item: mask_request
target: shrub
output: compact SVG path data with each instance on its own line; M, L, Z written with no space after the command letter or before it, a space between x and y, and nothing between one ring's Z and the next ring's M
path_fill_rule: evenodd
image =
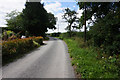
M29 51L35 48L40 46L41 43L42 45L43 39L42 37L31 37L29 38L21 39L17 39L8 41L4 41L2 44L2 51L3 61L3 65L11 61L13 61L13 59L15 59L20 56L22 56L22 54L24 54Z
M13 40L18 38L14 35L12 35L12 36L7 39L9 40Z
M41 45L35 41L33 41L35 47L39 47Z
M49 37L44 37L44 40L49 40Z
M60 34L60 36L58 37L67 38L69 37L69 33L68 32Z
M43 44L43 37L36 37L31 39L33 39L33 40L40 44Z
M97 21L97 23L95 23L92 27L91 25L90 32L91 34L94 42L94 46L101 48L104 53L108 55L113 56L115 54L120 54L120 45L119 47L120 43L120 32L119 30L120 26L119 22L120 24L120 20L117 20L115 16L112 15L114 14L109 13L111 14L109 14L104 18Z
M59 37L61 33L59 32L57 33L51 33L50 36L55 37Z
M12 36L12 34L16 34L12 31L8 30L7 32L6 30L8 37ZM3 36L5 34L3 31Z

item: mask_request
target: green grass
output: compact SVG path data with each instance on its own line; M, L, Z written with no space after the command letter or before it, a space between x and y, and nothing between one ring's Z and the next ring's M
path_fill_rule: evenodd
M110 62L111 60L112 59L108 59L103 57L99 59L96 57L98 56L97 51L95 51L93 47L87 47L86 45L82 45L84 44L83 39L64 39L64 40L68 46L69 50L70 56L72 59L71 63L77 67L75 70L76 72L81 74L81 78L119 78L118 74L119 76L119 72L117 64L116 66L114 62Z
M64 39L61 37L54 37L62 40Z

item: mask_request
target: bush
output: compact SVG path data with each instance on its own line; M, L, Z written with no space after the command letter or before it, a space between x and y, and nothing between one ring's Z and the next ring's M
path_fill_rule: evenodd
M69 37L69 33L66 32L66 33L59 34L61 35L58 37L64 38L68 38Z
M119 16L117 15L113 16L113 14L109 13L111 14L109 14L104 18L97 21L97 23L95 23L92 27L91 25L90 32L92 36L92 38L94 42L94 46L97 47L101 48L101 49L105 54L113 56L115 54L120 54L120 45L119 47L120 43L120 30L119 32L120 24L120 20L119 20L114 16Z
M49 40L49 37L44 37L44 40Z
M18 38L14 35L12 35L12 36L7 39L9 40L13 40Z
M12 31L9 30L5 32L7 32L8 37L12 36L12 34L16 34ZM3 34L4 36L4 31Z
M73 32L72 30L71 35L73 37L85 38L84 37L84 32ZM69 32L65 32L67 33L61 33L59 37L65 38L69 38ZM87 31L86 36L87 36L87 40L91 39L91 35L89 31Z
M41 46L39 45L43 43L43 38L41 37L31 37L29 38L21 39L17 39L8 41L4 41L2 44L2 51L3 61L3 65L9 62L13 61L13 59L15 59L20 56L22 56L22 54L24 54L29 51L35 48Z
M33 40L40 44L43 44L43 37L36 37L32 38Z
M33 41L35 47L39 47L41 45L35 41Z
M61 33L59 32L57 33L51 33L50 36L55 37L59 37Z

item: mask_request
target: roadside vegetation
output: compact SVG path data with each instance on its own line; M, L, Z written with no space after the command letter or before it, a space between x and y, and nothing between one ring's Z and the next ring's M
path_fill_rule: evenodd
M30 37L28 38L20 39L16 39L7 41L3 41L2 44L2 65L4 65L17 59L21 57L22 56L23 56L30 51L38 47L41 47L39 46L43 44L43 37Z
M68 51L70 55L71 61L71 63L75 71L76 77L79 78L87 79L92 78L114 78L119 79L120 77L120 55L115 54L111 55L106 53L104 53L102 48L94 45L93 43L94 43L93 39L90 39L90 35L89 37L88 39L87 37L87 41L88 42L84 43L84 32L71 32L71 33L73 37L70 38L69 35L69 33L61 33L59 37L56 38L58 38L65 41L68 46ZM87 31L87 36L91 34L88 32Z
M64 15L62 16L63 18L68 24L66 27L67 32L65 33L59 33L61 32L49 34L51 35L49 36L57 37L63 40L67 43L69 49L70 57L72 60L72 64L76 72L76 76L79 78L120 78L120 2L116 3L117 2L112 2L100 3L102 2L96 3L91 2L87 3L79 2L77 3L82 12L83 10L82 15L79 19L77 15L78 13L74 10L70 10L70 8L66 8L64 11ZM27 53L31 50L38 47L44 42L41 41L46 40L50 39L48 37L47 39L45 32L47 32L47 29L56 29L55 25L56 25L57 18L51 13L47 13L47 12L44 7L44 6L45 5L40 2L26 2L25 7L22 12L18 12L15 10L10 13L9 12L6 16L7 27L2 29L3 31L2 35L1 33L3 43L2 44L0 43L2 46L3 65L8 63ZM83 28L84 26L84 32L81 32L80 29Z
M51 13L47 13L47 12L44 7L44 5L40 2L26 2L25 7L26 8L21 11L23 12L19 12L16 10L11 11L11 12L6 14L6 20L7 24L5 24L9 27L6 27L2 28L2 34L0 36L2 39L2 43L0 43L0 46L2 46L2 62L3 66L8 63L13 61L19 58L25 54L31 51L36 48L41 47L39 46L43 45L43 40L49 40L48 36L47 38L46 36L47 28L52 29L56 29L55 25L56 23L56 17Z
M84 44L84 40L85 39L81 38L73 37L75 38L70 39L72 38L64 38L64 40L67 44L69 49L70 57L72 59L71 64L72 62L72 67L73 65L76 72L76 76L80 78L119 78L119 66L116 64L119 63L120 59L120 55L118 59L116 56L117 55L106 57L103 55L101 54L103 53L99 53L99 50L96 50L97 48L90 46L87 45L89 44Z
M77 77L82 78L87 78L85 79L92 78L115 78L119 79L120 77L120 2L116 3L115 2L99 3L101 2L97 3L91 2L87 3L81 2L76 3L78 4L80 9L83 10L82 15L78 20L77 16L75 16L76 12L69 9L70 8L65 9L65 14L64 12L63 19L65 19L67 23L68 21L68 25L66 28L67 32L65 33L61 33L60 36L56 36L58 37L66 42L69 48L70 58L71 56L72 61L71 61L74 68L77 74ZM84 32L81 32L80 29L83 28L84 26ZM80 25L75 25L78 24Z

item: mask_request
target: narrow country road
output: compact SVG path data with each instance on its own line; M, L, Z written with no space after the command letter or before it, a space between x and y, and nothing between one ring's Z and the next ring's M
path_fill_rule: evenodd
M59 40L55 38L50 37L50 40L48 41L44 41L45 45L42 46L36 49L29 54L24 57L21 58L14 62L9 64L9 65L4 66L2 69L3 70L2 73L2 77L5 78L75 78L74 72L70 62L69 54L67 52L67 47L65 43L61 40Z

